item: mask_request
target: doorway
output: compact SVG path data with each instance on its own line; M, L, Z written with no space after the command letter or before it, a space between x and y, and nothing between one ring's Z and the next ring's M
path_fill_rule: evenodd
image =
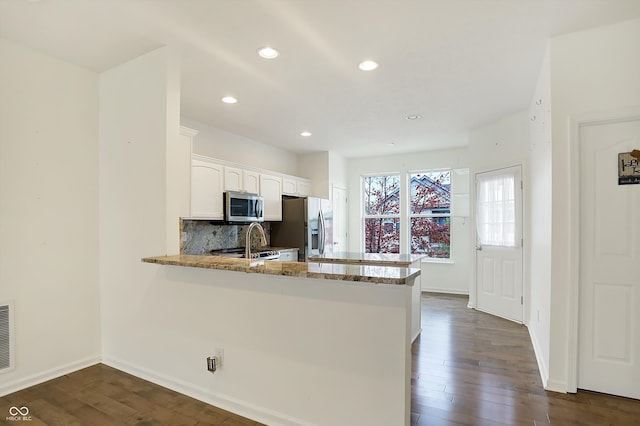
M577 388L584 389L633 398L640 399L640 271L640 184L618 184L619 165L625 160L618 155L640 148L640 117L629 119L587 123L579 126L579 230ZM629 166L636 169L640 178L640 168L637 161Z
M477 174L475 175L476 188L476 309L517 322L523 323L523 251L522 228L522 173L521 166L514 166Z

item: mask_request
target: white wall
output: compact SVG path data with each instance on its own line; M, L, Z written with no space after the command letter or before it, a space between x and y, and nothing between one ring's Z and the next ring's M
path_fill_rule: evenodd
M298 159L297 155L288 151L256 141L234 134L182 116L181 124L200 132L193 139L193 153L258 168L291 175L298 175Z
M433 151L389 156L348 159L349 216L348 220L349 230L349 251L362 251L363 236L362 232L361 189L360 176L370 174L398 173L402 175L410 171L445 168L458 169L466 169L469 165L469 153L467 149ZM452 263L441 263L426 261L422 263L422 273L421 278L422 290L465 294L469 293L471 252L470 246L471 224L468 218L453 217L451 231ZM452 192L460 194L460 188L452 188ZM401 247L405 238L401 237ZM406 183L400 183L404 187Z
M550 344L549 388L563 391L567 389L572 361L569 352L569 343L575 336L570 335L571 325L570 311L571 303L570 284L574 278L571 272L571 259L576 253L572 253L571 216L571 202L573 195L571 185L571 156L578 154L570 151L570 119L579 119L582 115L640 106L640 57L638 43L640 36L640 20L636 19L617 24L572 34L552 39L550 46L552 113L552 179L553 184L551 277Z
M312 183L310 192L312 196L327 199L331 198L330 197L329 155L329 151L324 151L318 152L298 155L298 175L306 178L311 179Z
M500 168L518 165L522 165L522 176L524 185L523 198L523 236L525 241L523 249L523 297L528 298L529 276L530 231L530 216L529 212L530 198L529 184L530 180L529 166L530 152L529 133L530 121L528 111L519 111L502 118L494 122L473 130L470 135L470 145L471 181L475 183L475 174L479 172L488 171ZM474 202L472 202L471 214L473 231L471 248L473 285L475 286L475 215ZM470 305L475 307L475 291L471 291ZM528 303L525 303L524 322L528 321ZM471 184L471 196L475 201L475 184Z
M347 160L339 154L329 151L323 151L298 155L298 175L312 180L311 195L317 197L328 199L332 199L332 188L335 186L341 188L346 188L348 179L347 174Z
M100 335L98 281L98 76L93 72L44 55L0 38L0 195L0 303L12 299L15 304L15 370L0 376L0 395L5 394L98 362L100 358Z
M529 110L531 153L530 179L527 186L530 203L530 231L527 245L530 249L529 308L530 312L528 324L529 331L538 362L543 384L547 388L549 363L551 268L551 217L549 213L552 209L551 150L551 96L549 51L547 50L540 72L537 84Z
M103 361L108 364L121 359L153 369L162 369L162 356L151 356L148 351L163 344L161 326L171 316L170 303L157 296L159 290L154 282L154 271L140 262L141 258L155 253L164 255L166 246L165 224L166 214L166 156L168 139L179 136L179 113L169 116L169 111L175 111L175 105L169 105L170 92L179 86L179 73L171 67L171 55L165 47L100 74L100 273L103 350ZM174 126L174 135L167 130Z

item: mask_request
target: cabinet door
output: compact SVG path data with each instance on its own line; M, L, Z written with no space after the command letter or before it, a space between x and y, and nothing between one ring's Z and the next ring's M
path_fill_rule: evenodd
M302 197L306 197L310 195L310 183L306 181L298 181L297 184L297 195L301 196Z
M264 199L264 213L265 221L282 221L282 178L278 176L260 174L260 193Z
M296 180L289 178L284 178L283 181L283 188L282 190L283 194L290 195L296 195L297 191L297 184Z
M260 174L257 172L245 170L243 172L243 188L246 192L254 194L259 194L260 192L259 187L260 189Z
M288 261L297 262L298 260L298 250L288 250L286 251L282 251L281 254L280 260L284 261Z
M224 167L206 160L193 159L191 170L191 216L195 218L203 218L219 220L224 219L223 195L224 189Z
M224 167L224 191L234 191L238 192L243 190L243 170L238 168L230 167Z

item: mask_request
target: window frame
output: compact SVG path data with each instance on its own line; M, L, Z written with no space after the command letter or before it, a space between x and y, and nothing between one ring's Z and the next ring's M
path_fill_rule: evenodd
M360 190L362 201L360 206L361 210L361 224L362 236L361 241L363 252L366 252L367 248L366 231L366 223L367 219L397 219L398 233L398 252L402 253L402 232L403 228L402 223L402 172L389 172L387 173L377 173L362 175L360 181L361 181ZM395 176L398 180L398 212L389 214L367 214L367 210L365 190L365 180L368 178L383 177L390 177Z
M406 171L407 195L405 203L407 210L407 248L409 254L418 254L425 255L424 261L430 262L453 263L452 236L452 205L453 201L452 184L453 168L436 168L432 169L427 169ZM448 173L449 177L449 202L448 213L412 213L411 205L412 201L411 184L412 175L423 174L432 174L434 173ZM449 228L449 257L432 257L425 253L413 253L412 248L412 218L448 218Z

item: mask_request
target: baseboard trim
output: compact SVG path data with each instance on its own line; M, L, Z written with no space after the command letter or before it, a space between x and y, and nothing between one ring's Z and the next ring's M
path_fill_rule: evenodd
M542 356L541 350L535 332L532 327L527 326L538 366L543 386L543 388L547 389L548 383L548 369L544 360Z
M7 383L0 385L0 397L22 390L27 388L62 376L96 364L100 363L100 356L92 356L53 368ZM19 370L15 369L12 373L14 373Z
M550 391L561 393L569 393L567 392L568 386L567 388L567 383L563 381L559 381L548 379L546 387L545 385L545 390Z
M103 356L102 363L127 373L177 392L191 397L206 403L239 415L258 422L275 426L297 426L304 425L309 423L278 412L254 405L220 393L214 393L206 389L167 375L147 369L113 357L107 356Z
M469 295L469 294L468 290L457 290L447 289L429 288L425 288L423 287L421 291L423 293L435 293L446 294L465 295Z

